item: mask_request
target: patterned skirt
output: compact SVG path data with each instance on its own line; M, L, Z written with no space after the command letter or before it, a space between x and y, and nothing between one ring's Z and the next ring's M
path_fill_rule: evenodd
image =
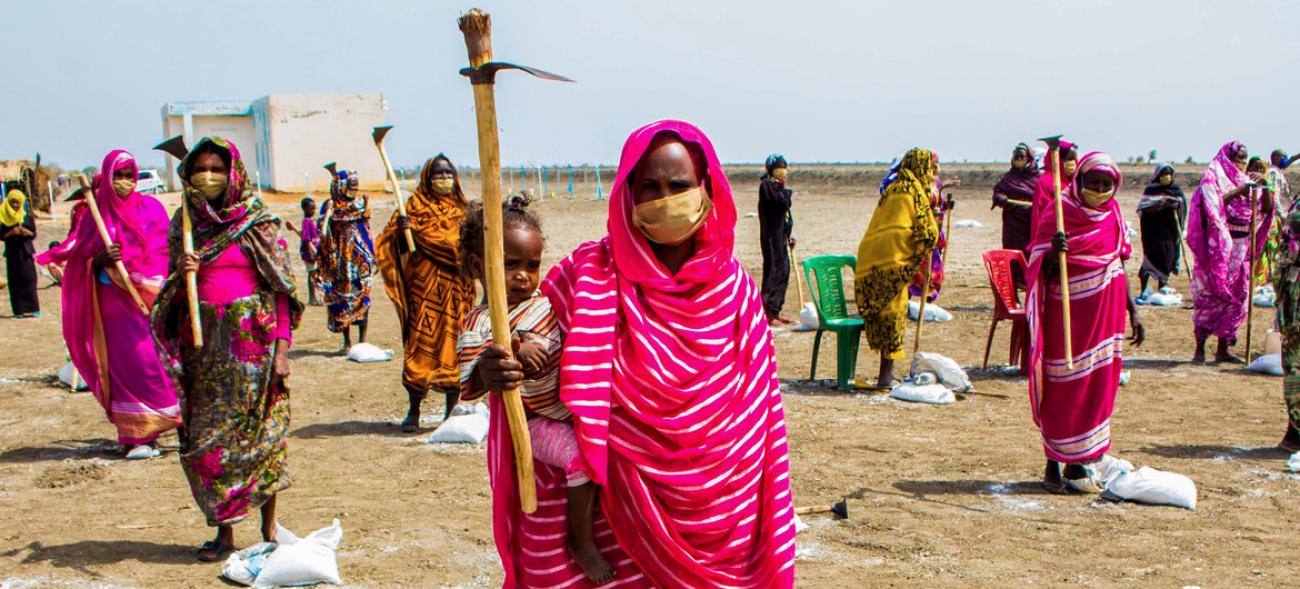
M182 465L194 497L210 526L233 524L245 518L292 482L286 473L288 431L290 416L288 391L270 388L276 344L275 294L263 291L219 306L200 302L200 317L207 344L203 348L183 347L181 353L185 373L183 399L184 426L180 432Z

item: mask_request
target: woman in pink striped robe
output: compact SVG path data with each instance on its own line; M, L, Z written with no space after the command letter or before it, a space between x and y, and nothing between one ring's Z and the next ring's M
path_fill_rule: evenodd
M1145 332L1127 288L1124 266L1132 248L1127 236L1127 226L1115 197L1123 180L1117 164L1104 152L1092 152L1081 158L1076 173L1061 192L1065 233L1056 232L1056 208L1049 199L1039 203L1026 278L1029 286L1026 306L1031 337L1029 394L1035 422L1039 427L1047 460L1043 484L1050 492L1099 491L1089 465L1100 460L1111 446L1110 421L1120 377L1126 317L1132 326L1134 346L1142 344ZM1061 251L1066 252L1069 284L1072 368L1067 364L1059 260Z
M634 132L625 144L610 202L609 236L583 245L552 269L542 287L565 334L561 371L560 397L572 411L585 474L600 486L596 538L617 576L606 587L684 587L789 588L794 579L794 532L786 436L773 347L757 287L732 254L736 214L729 185L709 139L692 124L672 120L652 123ZM498 395L494 395L488 464L493 488L494 534L505 571L504 587L585 587L591 585L565 550L565 472L535 461L539 509L528 516L519 510L509 435ZM494 347L485 352L479 366L486 388L496 391L522 378L519 362L503 359L505 349Z

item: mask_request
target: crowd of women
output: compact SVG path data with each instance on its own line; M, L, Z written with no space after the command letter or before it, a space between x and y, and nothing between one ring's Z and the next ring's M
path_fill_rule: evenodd
M482 208L467 201L455 165L441 153L426 162L404 216L394 213L375 241L370 236L371 203L357 189L355 173L339 172L321 214L304 198L302 227L282 223L298 235L312 295L319 289L331 331L366 340L373 266L397 312L404 349L402 380L410 407L402 429L418 430L421 403L432 390L444 393L445 408L486 395L493 411L488 453L494 534L509 586L589 585L787 587L793 585L794 531L786 432L770 326L780 326L794 242L786 159L770 156L758 191L763 260L761 289L733 257L736 210L730 185L708 137L690 123L669 120L644 125L626 140L609 203L606 237L582 245L544 273L542 222L517 199L503 211L506 285L514 342L493 342L484 306L475 307L475 280L483 280ZM289 349L304 308L279 220L253 190L236 145L216 136L199 141L178 166L184 204L170 219L159 201L135 191L137 161L125 150L108 153L92 186L94 215L76 213L67 239L34 256L35 224L19 193L10 193L0 211L14 316L36 315L35 263L61 275L63 334L71 356L131 457L155 457L157 437L179 427L179 458L194 499L216 536L198 549L200 560L219 560L236 547L232 526L259 510L263 540L274 540L277 493L293 484L287 468L290 385ZM1043 485L1057 492L1096 490L1091 465L1106 455L1127 327L1136 346L1146 337L1136 304L1191 262L1197 361L1209 336L1217 337L1216 362L1228 362L1246 311L1255 252L1270 252L1287 373L1284 386L1290 421L1282 446L1300 450L1300 217L1285 188L1286 153L1274 152L1271 169L1252 169L1245 145L1224 144L1188 201L1171 166L1158 165L1137 209L1142 235L1141 297L1130 297L1123 267L1132 250L1120 203L1121 169L1109 155L1061 141L1046 162L1025 143L1014 148L1011 168L994 188L993 206L1003 208L1003 248L1022 252L1030 337L1029 396L1047 460ZM859 248L854 287L869 346L880 353L879 387L894 384L910 296L936 297L943 281L944 217L954 204L943 200L937 153L914 147L893 164ZM539 510L524 514L518 503L510 436L499 392L521 386L535 455ZM112 246L99 236L100 218Z

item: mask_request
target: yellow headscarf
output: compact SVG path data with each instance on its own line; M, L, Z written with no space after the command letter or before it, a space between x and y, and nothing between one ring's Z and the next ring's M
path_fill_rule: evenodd
M22 191L17 189L13 189L8 192L7 197L0 205L0 225L12 227L20 225L25 221L26 215L25 201L26 197ZM13 210L11 202L16 201L20 205L18 210Z

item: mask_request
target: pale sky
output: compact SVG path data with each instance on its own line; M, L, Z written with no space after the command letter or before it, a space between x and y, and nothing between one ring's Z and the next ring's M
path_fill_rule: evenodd
M1300 3L1283 1L844 1L564 1L482 0L478 5L493 15L496 58L566 74L578 84L549 83L512 72L499 77L498 106L506 164L615 162L626 135L640 124L668 116L692 120L709 134L725 162L756 162L775 150L795 161L883 161L913 145L936 149L944 161L1005 159L1014 143L1061 131L1090 150L1102 149L1121 159L1158 149L1162 159L1209 158L1226 139L1241 138L1256 154L1277 147L1300 149L1300 118L1291 107L1300 96L1300 78L1295 69ZM146 163L163 161L148 148L162 139L160 107L175 100L250 99L275 93L382 92L390 105L387 122L397 127L386 143L396 166L416 165L438 150L467 165L478 165L470 85L456 73L467 59L455 18L475 4L437 0L264 0L182 1L12 0L5 3L0 44L5 89L0 96L0 158L30 158L35 151L65 167L96 165L110 148L127 148Z

